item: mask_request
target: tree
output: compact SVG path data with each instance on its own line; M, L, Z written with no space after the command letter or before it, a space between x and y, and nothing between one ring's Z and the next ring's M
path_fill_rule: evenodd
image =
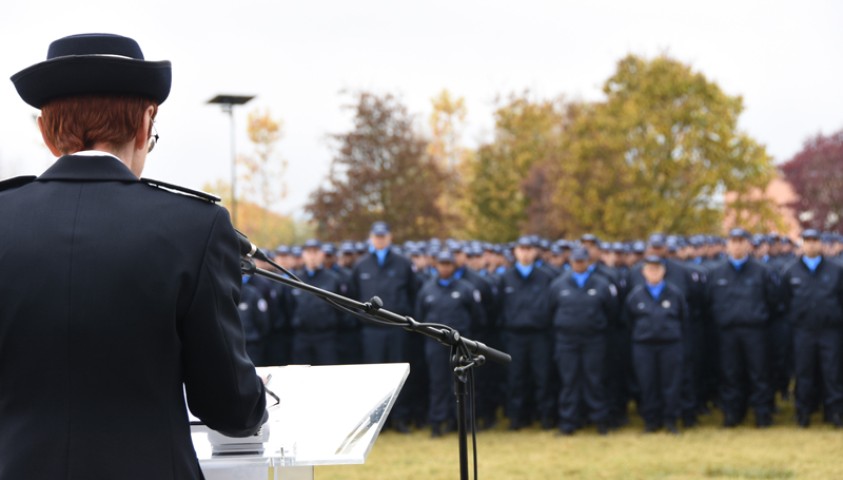
M843 233L843 170L843 129L829 136L818 135L805 141L802 150L785 163L781 167L787 181L791 184L798 196L798 200L793 205L803 228L812 228Z
M528 92L510 97L509 101L495 111L495 132L493 141L480 146L466 167L466 200L462 205L467 230L470 236L487 241L506 242L516 238L529 224L528 212L537 198L535 187L545 192L546 186L538 186L535 179L540 177L540 173L531 173L535 167L540 170L546 167L540 163L558 149L565 122L562 100L533 101Z
M354 127L350 132L332 136L339 146L325 184L313 192L305 208L314 218L319 237L329 240L360 237L366 233L374 220L385 220L391 225L394 238L398 240L425 238L442 234L442 214L436 202L441 193L444 174L427 153L427 142L414 131L413 118L397 98L389 94L381 96L366 92L356 94L356 104L349 107L354 111Z
M433 110L428 121L431 132L431 139L428 145L427 152L445 174L442 193L438 200L438 205L443 217L443 230L452 235L461 230L465 223L460 214L459 207L463 191L464 181L462 173L464 164L469 153L461 144L461 137L467 113L463 97L454 98L448 90L443 90L431 100Z
M649 61L630 55L619 62L615 73L603 85L606 101L586 106L567 131L559 158L559 175L554 203L558 211L571 221L571 234L590 232L613 238L640 238L654 231L686 234L721 230L723 214L723 194L728 191L736 193L732 207L740 218L740 211L752 211L764 218L776 215L768 200L748 195L755 189L764 189L774 173L772 163L764 148L737 128L738 117L743 109L741 96L727 96L717 85L689 67L664 55Z
M313 231L308 225L298 222L289 216L268 210L263 206L248 200L244 200L238 203L238 230L242 231L254 244L262 248L273 248L280 244L292 244L299 243L313 236ZM230 205L230 186L226 181L219 180L214 183L203 185L202 190L216 194L222 198L221 206Z
M248 114L247 125L247 132L254 149L254 154L241 156L238 160L245 168L245 173L243 177L244 189L243 195L247 198L262 205L265 209L274 210L280 210L280 204L286 196L287 192L284 176L287 168L287 161L274 153L276 145L283 135L283 122L279 119L272 118L269 109L262 110L256 109Z

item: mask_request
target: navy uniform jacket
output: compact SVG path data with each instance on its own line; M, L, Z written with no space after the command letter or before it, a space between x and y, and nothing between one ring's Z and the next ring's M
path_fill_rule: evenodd
M619 309L617 288L601 275L594 273L590 274L582 289L578 286L570 270L551 283L548 294L549 308L552 313L553 327L557 332L579 334L595 334L605 332L616 317Z
M708 290L707 294L709 311L713 320L720 328L754 326L766 326L770 320L775 300L775 284L769 268L752 258L748 258L739 271L728 261L723 262L708 273Z
M800 257L794 259L785 267L782 277L782 286L785 291L788 308L788 317L794 326L807 330L817 330L830 327L840 327L843 323L843 267L833 262L823 258L814 273L809 270Z
M352 270L351 287L355 297L365 302L376 296L381 298L384 308L398 314L405 315L412 314L415 304L416 294L419 287L410 260L397 254L394 250L390 250L382 266L378 265L377 255L370 253L361 258ZM391 328L371 325L373 324L364 324L368 328Z
M266 417L264 388L247 356L237 308L241 281L238 241L225 210L206 201L169 192L142 183L115 157L63 156L36 181L0 192L0 222L4 229L0 245L0 443L0 479L196 479L202 477L191 440L184 393L194 414L212 428L232 435L251 435Z
M482 327L483 312L481 306L481 296L478 290L470 283L464 280L454 279L446 285L440 284L439 279L429 279L418 293L415 317L419 322L440 324L449 326L459 331L461 335L468 336L475 330Z
M241 296L238 308L240 312L240 318L243 325L245 340L248 342L261 342L270 331L270 316L268 303L259 289L251 283L247 282L241 286Z
M476 289L480 294L483 318L481 323L484 327L494 327L496 323L497 312L493 281L466 267L462 267L461 269L457 269L454 274L455 278L466 281Z
M547 298L547 289L553 279L545 270L535 266L528 277L524 278L514 265L508 269L501 277L499 287L502 309L500 323L502 329L513 331L539 331L549 328L551 324Z
M296 298L295 309L292 319L292 326L296 332L318 332L335 331L339 330L342 312L317 296L299 289L294 289L291 294ZM314 270L313 276L309 276L306 271L301 271L298 275L301 280L308 284L333 293L341 293L342 287L340 277L332 271L323 269Z
M689 306L691 318L699 320L703 318L705 303L706 268L698 266L691 267L671 259L664 259L666 271L664 281L679 289L685 299L685 303ZM630 288L639 285L647 285L641 272L643 264L640 263L633 268L630 280Z
M626 298L623 315L625 320L629 325L633 342L642 343L663 343L681 341L689 319L688 309L684 296L680 290L669 282L665 282L664 287L658 299L653 298L645 284L636 285Z

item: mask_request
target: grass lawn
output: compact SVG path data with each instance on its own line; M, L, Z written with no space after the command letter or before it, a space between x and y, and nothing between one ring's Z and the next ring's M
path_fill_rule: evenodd
M506 431L504 420L495 430L477 433L479 478L485 480L526 479L843 479L843 431L824 425L816 414L809 429L800 429L795 425L792 403L780 404L781 412L775 417L776 425L766 430L755 429L751 414L745 425L735 429L723 430L719 413L701 417L701 425L676 436L665 433L643 434L641 421L634 415L632 424L602 437L592 429L581 431L571 437L562 437L555 431L543 431L536 427L515 432ZM456 433L432 440L428 430L418 430L408 436L386 431L380 434L365 465L316 467L317 480L398 479L459 479L458 447Z

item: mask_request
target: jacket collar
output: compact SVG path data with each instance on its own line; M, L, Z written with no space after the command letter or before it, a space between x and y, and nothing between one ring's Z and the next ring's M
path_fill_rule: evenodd
M136 182L140 180L119 159L107 155L96 156L66 155L61 157L36 180L41 181L65 180L78 181L110 181Z

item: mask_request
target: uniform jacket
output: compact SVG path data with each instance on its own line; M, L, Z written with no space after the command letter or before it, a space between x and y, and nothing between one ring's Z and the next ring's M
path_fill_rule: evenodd
M766 326L770 320L775 300L775 284L771 273L767 267L752 258L748 258L745 264L738 270L728 261L722 263L708 273L707 292L708 308L713 321L721 328L748 326Z
M483 316L480 293L472 284L464 280L453 279L448 285L444 286L440 284L438 279L430 279L424 285L418 293L415 317L419 322L440 324L452 327L458 331L464 336L470 336L472 332L481 327Z
M547 299L547 289L553 279L545 270L535 267L525 279L514 265L502 275L499 284L502 308L501 315L501 329L515 331L538 331L547 329L551 326L551 322Z
M322 299L312 294L296 288L291 294L296 298L292 324L295 332L317 332L336 331L340 328L341 311L337 309ZM304 270L298 273L299 278L308 284L332 293L341 293L341 279L333 271L324 269L317 269L311 277Z
M604 333L619 312L617 287L599 274L591 273L581 289L577 284L570 270L552 282L549 288L548 299L553 321L553 326L557 332L563 333L586 334Z
M633 342L644 343L660 343L675 342L681 340L687 328L688 318L688 309L684 296L680 290L669 282L665 282L665 286L658 299L654 299L645 284L635 285L625 300L623 317L629 326Z
M269 304L259 289L251 283L247 282L241 286L240 302L238 306L241 321L244 331L244 337L247 342L259 342L263 341L270 330L270 325Z
M362 257L352 270L351 285L353 296L365 302L376 296L381 298L384 308L398 314L405 315L412 314L415 304L416 294L419 287L410 261L391 250L386 257L383 265L379 265L376 255L371 253ZM368 328L391 328L387 327L374 326L370 324L363 324Z
M232 435L251 435L265 419L265 391L247 356L237 308L241 281L238 242L225 210L207 201L170 192L142 183L115 157L64 156L34 182L0 191L0 223L4 228L0 245L0 391L0 480L139 479L194 479L202 477L191 440L184 394L193 413L210 427Z
M786 293L787 315L795 327L810 330L815 330L831 327L840 327L843 323L843 267L833 262L823 258L814 273L809 270L800 257L794 259L785 267L782 277L782 287Z

